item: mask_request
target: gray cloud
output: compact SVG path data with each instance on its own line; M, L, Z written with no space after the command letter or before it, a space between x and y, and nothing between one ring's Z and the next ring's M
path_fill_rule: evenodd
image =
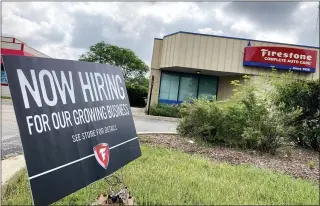
M239 18L245 18L252 21L258 25L261 25L261 27L266 27L269 29L279 29L284 27L289 29L293 22L292 14L299 6L301 2L232 2L225 7L224 10L227 13L235 16Z
M310 3L300 2L234 2L226 3L214 2L192 3L166 3L145 2L141 3L124 3L93 5L80 5L80 10L78 4L51 3L47 8L36 8L27 3L12 7L11 12L5 16L3 23L3 32L16 32L11 34L16 37L23 36L23 40L33 47L40 48L48 43L53 44L60 44L59 48L65 47L71 50L81 51L102 40L108 43L131 49L146 63L150 65L154 38L161 38L165 35L179 31L198 32L200 28L212 31L222 31L223 35L246 38L262 38L261 34L268 36L273 35L276 40L291 39L298 44L313 45L315 37L320 32L316 32L317 6L310 6L306 9L300 9L301 5L311 5ZM23 24L21 19L27 20L33 23L42 29L29 35L25 34L26 30L19 34L18 29L11 29L18 24ZM72 58L69 56L59 56L61 58ZM59 15L60 19L56 20L55 15ZM75 9L66 9L73 5ZM59 55L59 50L54 52ZM67 52L60 52L64 55Z
M72 38L72 40L70 46L78 48L87 48L92 45L100 41L108 41L108 40L104 38L103 33L104 28L109 28L110 24L110 20L103 18L105 17L99 16L92 16L87 14L79 13L75 13L74 16L76 20L71 34Z

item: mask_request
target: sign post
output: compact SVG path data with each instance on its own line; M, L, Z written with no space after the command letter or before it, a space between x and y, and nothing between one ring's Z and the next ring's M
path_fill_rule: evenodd
M3 55L4 66L6 71L22 143L33 199L35 205L48 205L96 181L109 175L130 162L141 156L141 152L134 124L124 80L121 69L115 66L84 62L46 58Z

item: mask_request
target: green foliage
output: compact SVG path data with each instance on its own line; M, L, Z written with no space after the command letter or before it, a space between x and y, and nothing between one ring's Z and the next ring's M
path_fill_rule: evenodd
M180 117L179 107L180 106L176 105L158 104L156 105L151 105L150 108L150 115L158 116L173 117L177 118Z
M124 167L117 174L120 176L135 200L137 205L250 205L315 205L319 203L319 187L306 180L298 179L279 173L262 170L256 167L240 165L236 166L220 163L215 165L209 160L198 155L189 155L182 152L170 149L142 146L142 156ZM2 205L32 205L31 194L26 169L15 176L16 181L9 181L7 189L4 193L2 200ZM118 191L119 186L110 185L104 180L100 180L60 200L52 205L91 205L96 199L99 194L107 192L109 190Z
M132 80L129 79L126 83L127 92L129 97L130 102L130 106L135 107L140 107L142 108L146 106L145 98L147 98L148 92L148 87L149 83L148 79L144 77L139 77L141 78L136 78L136 81Z
M180 116L182 117L179 122L177 130L184 136L195 136L200 138L211 143L220 143L224 142L224 138L219 138L221 135L222 126L224 117L223 111L217 106L217 102L213 101L210 101L206 99L195 99L190 103L182 103L180 110Z
M252 78L246 75L243 82L235 81L230 82L235 86L233 97L227 101L217 102L210 102L203 99L195 100L191 103L185 103L181 109L181 120L178 126L178 131L183 135L195 137L201 137L203 140L211 143L220 144L248 149L253 149L261 151L275 153L277 148L283 146L286 142L290 141L290 136L296 132L296 128L292 124L301 113L299 108L289 111L285 111L283 102L277 105L273 104L273 98L276 92L272 84L272 79L274 74Z
M275 85L277 92L274 98L275 104L284 104L283 111L290 111L295 108L301 108L302 114L297 118L293 124L297 128L297 132L292 135L291 138L297 144L307 148L312 148L320 151L320 80L306 81L300 81L292 79L287 77L282 78L284 79L276 84Z
M1 99L11 99L11 97L5 96L1 96Z
M314 169L315 167L315 165L314 160L313 162L312 160L308 162L308 166L310 169Z
M94 45L90 46L89 51L81 55L79 59L80 61L97 62L95 63L110 64L122 68L123 74L126 81L126 85L130 103L131 106L141 107L145 107L145 102L144 98L148 97L147 96L148 90L148 79L144 76L148 70L148 66L141 60L137 57L133 51L129 49L123 48L114 45L106 44L103 40Z
M86 53L81 55L79 59L80 61L97 62L95 63L109 64L117 66L122 68L125 79L130 78L134 78L144 76L148 70L148 66L144 62L138 58L132 50L126 48L122 48L114 45L106 44L103 40L94 45L90 46L89 51Z

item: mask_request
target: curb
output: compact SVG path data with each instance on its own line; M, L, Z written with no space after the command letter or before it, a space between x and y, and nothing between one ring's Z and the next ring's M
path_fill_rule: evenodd
M179 118L168 117L158 116L149 115L137 114L133 114L132 112L132 116L135 117L144 117L149 119L160 120L165 121L178 122L179 120Z
M157 134L172 135L180 135L176 132L138 132L137 135L148 135Z
M2 186L5 186L12 177L18 172L26 166L25 161L24 155L22 154L23 155L18 155L13 157L9 157L6 159L1 160L2 172L2 178L1 180ZM5 171L7 172L4 172Z
M13 105L12 101L3 101L2 99L1 104L6 105Z

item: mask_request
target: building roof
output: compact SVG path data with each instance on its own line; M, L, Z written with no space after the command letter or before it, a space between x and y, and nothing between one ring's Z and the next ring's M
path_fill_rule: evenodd
M29 45L14 37L5 36L1 36L1 54L15 55L30 56L45 57L49 58L49 56L29 46Z
M320 47L311 46L305 45L292 44L276 42L266 41L251 39L243 38L233 37L225 36L215 35L207 34L197 33L181 31L180 31L170 34L164 36L163 39L169 36L170 36L181 33L186 34L196 35L207 36L216 37L225 38L241 40L249 41L253 41L267 43L279 44L286 45L301 47L309 48L320 49ZM158 39L162 40L161 38L156 38L154 39Z

